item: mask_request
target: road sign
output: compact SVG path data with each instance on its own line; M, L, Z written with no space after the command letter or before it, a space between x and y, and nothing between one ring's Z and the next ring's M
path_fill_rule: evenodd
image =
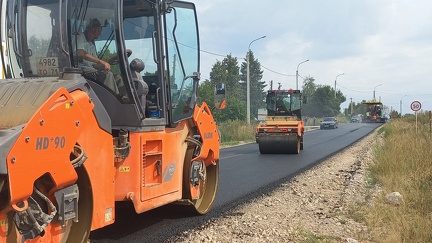
M412 110L416 112L420 110L421 108L421 103L418 101L413 101L410 106Z

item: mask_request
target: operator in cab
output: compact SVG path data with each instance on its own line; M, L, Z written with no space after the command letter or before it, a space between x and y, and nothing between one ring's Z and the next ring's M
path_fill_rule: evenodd
M89 19L89 21L84 32L79 34L77 37L76 54L78 58L80 68L84 71L84 76L102 84L106 86L111 89L114 93L118 94L119 92L116 80L113 74L110 70L111 66L110 63L98 58L95 44L95 40L101 35L102 30L102 26L100 21L96 18Z

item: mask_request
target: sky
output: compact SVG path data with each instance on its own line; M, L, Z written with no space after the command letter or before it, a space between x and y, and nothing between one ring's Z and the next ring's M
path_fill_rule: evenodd
M201 49L201 80L209 79L212 66L229 54L237 58L240 65L245 59L249 46L255 57L261 64L263 79L268 85L272 79L275 88L279 82L283 89L296 88L296 69L299 73L298 84L300 90L305 77L313 77L316 84L330 85L333 89L336 81L336 87L347 97L347 101L341 104L341 109L348 108L350 101L358 103L364 100L372 100L375 90L375 98L389 108L404 113L414 113L409 105L414 101L420 101L423 110L432 110L432 0L304 0L300 1L290 0L268 0L264 1L250 0L216 0L206 1L202 0L194 2L197 9ZM262 35L267 37L258 40Z

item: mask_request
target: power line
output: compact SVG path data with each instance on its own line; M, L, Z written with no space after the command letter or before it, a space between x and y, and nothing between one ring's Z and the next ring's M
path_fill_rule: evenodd
M345 87L338 84L336 85L338 86L351 91L361 93L369 93L369 91L361 91L355 90L348 88Z
M260 66L267 70L274 73L279 75L291 77L295 76L296 75L283 74L285 73L278 72L268 68L262 65ZM216 56L222 57L226 57L229 55L224 55L208 51L201 49L198 51L205 53ZM182 43L179 43L179 45L183 45L183 46L196 50L198 50L194 47L193 47L186 45ZM238 59L244 59L236 56L235 56L231 56Z
M273 70L266 67L261 64L260 65L261 67L269 71L279 75L292 77L296 75L291 75L278 72ZM206 53L213 55L219 56L222 57L227 57L227 55L223 55L214 53L212 52L206 51L201 49L200 51ZM232 56L235 58L239 59L243 59L244 58L240 58L236 56Z
M343 86L339 84L336 85L338 86L351 91L361 93L370 93L370 91L360 91L351 89ZM381 91L376 91L376 93L379 93L389 95L404 95L407 93L392 93ZM416 94L414 95L406 95L409 96L432 96L432 94Z
M294 75L284 74L270 69L262 65L260 66L267 70L274 73L284 76L294 77L297 75Z
M200 51L205 53L217 56L223 57L227 57L227 55L223 55L211 52L207 51L201 49Z

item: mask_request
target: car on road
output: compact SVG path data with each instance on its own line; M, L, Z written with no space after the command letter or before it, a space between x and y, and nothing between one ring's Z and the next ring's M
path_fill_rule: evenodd
M334 117L324 117L320 124L320 129L333 128L333 129L338 128L338 122L336 118Z
M362 121L362 120L361 116L357 115L353 115L351 118L351 123L361 123Z

